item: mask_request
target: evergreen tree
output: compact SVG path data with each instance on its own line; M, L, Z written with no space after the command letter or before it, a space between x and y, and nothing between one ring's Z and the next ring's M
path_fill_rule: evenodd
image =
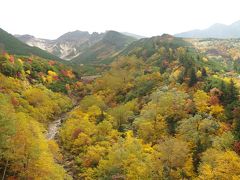
M226 100L224 101L228 104L230 104L238 100L238 93L239 95L237 88L236 89L235 84L233 80L231 78L230 83L228 86L227 91L225 97L226 95Z
M200 164L201 158L201 154L204 150L203 145L202 145L200 140L198 140L196 144L196 146L193 150L193 154L192 155L193 161L194 171L197 172L198 172L198 168Z
M239 106L238 95L239 94L237 88L236 88L234 83L233 80L231 80L229 85L227 85L225 89L226 89L223 96L223 100L225 107L225 113L226 117L230 120L228 121L232 121L234 117L234 109Z
M194 68L192 68L190 72L190 76L189 85L188 83L189 87L190 87L194 86L197 82L197 78L196 73Z
M240 120L235 120L235 124L234 133L236 139L239 140L240 140Z
M235 107L233 111L234 123L234 134L236 139L239 140L240 140L240 107Z
M201 60L201 59L200 55L197 55L197 61L200 62Z
M207 77L207 73L205 68L202 68L201 74L202 72L202 77Z
M220 97L221 102L223 102L224 103L226 98L227 97L225 97L227 92L227 88L225 82L222 80L219 88L222 93L222 95Z

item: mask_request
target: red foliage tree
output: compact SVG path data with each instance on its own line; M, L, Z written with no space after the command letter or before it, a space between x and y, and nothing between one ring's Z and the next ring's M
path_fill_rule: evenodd
M238 141L234 143L234 150L239 156L240 154L240 141Z

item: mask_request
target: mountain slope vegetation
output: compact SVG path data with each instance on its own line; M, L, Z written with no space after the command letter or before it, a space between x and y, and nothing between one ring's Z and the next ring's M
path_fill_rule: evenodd
M133 37L127 36L117 32L113 31L109 31L107 32L106 32L101 40L92 46L88 48L82 53L77 57L72 60L72 62L76 63L89 64L93 64L97 63L98 64L111 62L112 59L113 61L113 57L135 40Z
M33 55L41 57L47 59L57 60L61 60L60 58L49 53L39 48L35 47L31 47L20 41L12 35L8 33L2 29L0 29L0 49L7 52L18 55L24 55L28 56Z
M101 77L97 78L90 87L91 94L84 97L80 103L78 108L73 111L60 130L60 138L66 151L72 155L75 165L71 167L74 172L73 177L77 179L112 179L116 178L127 179L212 179L239 178L239 140L239 123L238 119L239 93L239 84L238 73L226 67L216 71L215 65L221 63L216 60L214 64L209 63L210 55L197 51L189 42L167 35L133 42L111 65L109 70L103 73Z
M135 41L115 32L109 32L108 36L104 37L87 55L94 53L94 59L87 59L86 63L91 61L95 65L70 66L40 58L14 55L6 53L0 56L0 175L4 178L13 179L144 179L239 179L240 169L240 105L239 90L240 86L238 49L234 47L235 41L218 41L214 39L200 40L186 40L168 35L146 38ZM64 115L55 140L46 139L46 131L49 123ZM95 68L96 76L84 76L90 67ZM212 48L221 52L221 56L214 54ZM110 63L105 66L100 63Z
M154 55L156 53L162 49L160 48L168 49L170 48L175 49L179 47L187 47L191 48L192 44L187 42L180 38L176 38L172 36L167 34L163 34L162 36L157 36L149 38L144 38L139 40L132 43L124 49L121 53L121 55L136 55L137 57L141 57L145 59L147 59Z
M47 68L51 67L46 60L29 58L10 55L5 53L6 54L0 56L0 128L0 174L2 179L70 179L65 170L58 163L62 161L62 156L56 142L51 140L47 140L45 135L48 124L63 113L67 112L73 105L72 100L65 95L59 92L54 92L47 88L46 86L52 84L57 75L58 74ZM43 78L46 71L49 72L46 77L45 87L43 84ZM57 62L51 61L52 65Z

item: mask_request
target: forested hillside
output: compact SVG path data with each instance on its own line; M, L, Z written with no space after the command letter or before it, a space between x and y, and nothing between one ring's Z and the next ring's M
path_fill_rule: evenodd
M111 64L110 70L105 72L89 86L91 93L83 98L78 107L72 111L60 131L60 140L66 152L70 157L72 163L68 166L73 174L74 179L229 179L239 179L239 159L239 111L240 107L239 96L239 81L237 72L203 53L198 52L193 46L188 43L170 36L162 36L164 37L141 40L142 46L137 41L123 51L124 55ZM221 71L215 68L216 64L220 64Z
M45 137L46 129L49 122L50 122L63 113L68 111L73 105L71 99L64 95L59 93L55 93L42 84L34 82L40 80L37 73L41 64L38 60L24 59L17 58L11 55L6 54L0 57L0 82L0 137L0 173L2 179L37 179L40 177L48 177L44 179L64 179L68 177L64 170L57 162L61 162L61 155L58 146L55 141L48 141ZM51 78L48 74L47 80L50 84Z
M61 60L60 58L41 49L37 47L32 47L22 42L16 38L12 35L0 28L0 53L2 53L2 51L6 51L6 52L18 55L24 55L28 56L33 55L41 57L46 59L50 59Z
M168 35L154 37L141 39L132 43L119 53L110 56L112 61L111 65L79 66L75 65L71 66L33 56L22 56L4 53L0 57L0 174L3 179L138 179L240 179L240 109L239 90L240 84L237 55L221 49L227 56L215 57L198 41L188 41ZM46 134L50 132L48 125L61 118L60 126L56 128L56 136L52 139L47 138ZM90 72L93 76L84 76Z

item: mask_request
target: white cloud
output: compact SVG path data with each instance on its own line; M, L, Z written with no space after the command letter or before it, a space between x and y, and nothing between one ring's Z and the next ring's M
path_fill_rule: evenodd
M103 31L112 29L113 30L128 32L149 36L158 35L164 33L168 33L172 34L198 28L205 28L214 23L222 23L229 24L240 19L239 7L240 3L238 0L20 0L2 0L1 4L0 18L1 28L2 28L13 34L30 34L44 38L56 38L65 32L72 31L77 29L82 30L103 32Z

